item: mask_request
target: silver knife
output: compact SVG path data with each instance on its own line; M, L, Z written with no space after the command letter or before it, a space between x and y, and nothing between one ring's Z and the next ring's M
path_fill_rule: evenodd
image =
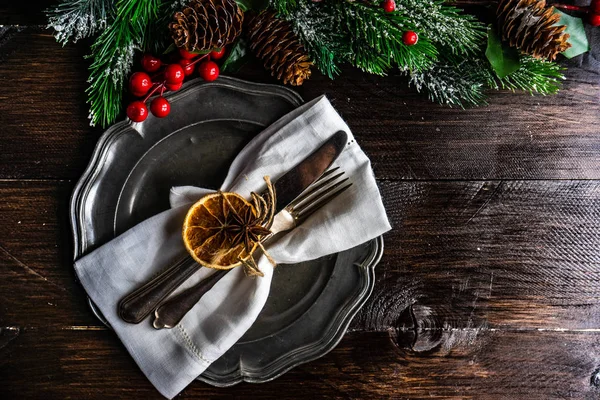
M196 262L187 254L154 278L122 299L118 306L118 314L125 321L131 323L139 323L158 307L163 300L202 266ZM347 134L343 131L338 131L307 157L275 182L274 187L277 195L276 212L281 211L308 187L322 175L341 153L347 142ZM226 271L218 271L207 279L214 280L207 290L215 284Z

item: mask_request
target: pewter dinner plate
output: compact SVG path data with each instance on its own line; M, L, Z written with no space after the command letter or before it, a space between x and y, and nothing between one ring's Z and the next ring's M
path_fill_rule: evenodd
M190 81L179 91L168 96L172 106L171 116L162 120L150 116L144 123L132 124L122 121L109 128L99 140L90 163L75 189L71 201L71 222L74 236L75 260L143 220L168 208L168 197L171 186L184 185L218 188L235 156L261 130L301 104L303 100L294 92L281 86L257 84L222 76L215 82ZM275 378L295 366L322 356L338 344L353 317L371 293L374 282L374 267L381 257L383 245L381 237L358 247L316 260L292 265L280 265L275 270L270 297L256 322L240 341L210 367L199 379L215 386L229 386L243 381L264 382ZM96 315L106 323L98 310L88 299Z

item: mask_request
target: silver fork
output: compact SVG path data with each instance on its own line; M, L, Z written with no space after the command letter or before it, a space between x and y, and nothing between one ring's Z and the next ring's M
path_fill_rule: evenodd
M288 231L300 225L318 210L349 188L353 183L347 183L349 178L344 177L344 171L340 171L332 177L328 177L340 168L335 168L327 172L276 216L271 230L272 234L266 237L263 242L265 244L280 233ZM164 302L155 311L155 319L153 325L155 329L172 328L178 324L185 315L189 312L205 293L209 291L229 270L218 270L210 276Z

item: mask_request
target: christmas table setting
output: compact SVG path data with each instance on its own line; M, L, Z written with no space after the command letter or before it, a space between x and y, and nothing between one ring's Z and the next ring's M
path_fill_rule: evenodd
M479 398L594 398L600 391L597 339L599 255L600 97L598 50L600 1L565 3L524 0L485 2L286 0L95 1L67 0L37 6L31 13L19 4L0 5L0 77L6 89L0 101L3 135L0 189L3 193L0 283L0 393L8 398L185 397L224 397Z

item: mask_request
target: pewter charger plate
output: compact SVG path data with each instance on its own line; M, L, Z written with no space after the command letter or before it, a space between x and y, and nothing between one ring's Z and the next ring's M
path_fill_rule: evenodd
M302 100L295 92L279 86L257 84L222 76L215 82L190 81L179 91L168 96L172 106L171 116L162 120L150 116L144 123L132 124L122 121L109 128L99 140L89 165L76 187L71 200L71 222L74 236L75 260L147 218L169 208L168 198L170 187L180 185L192 185L217 189L224 179L230 164L241 149L261 130L301 104ZM381 237L358 247L313 261L279 266L275 271L270 295L264 308L251 329L225 354L210 366L198 379L216 386L229 386L243 381L264 382L274 379L295 366L322 356L335 347L345 332L351 320L371 293L374 282L374 267L381 257L383 245ZM105 323L104 318L88 298L94 312Z

